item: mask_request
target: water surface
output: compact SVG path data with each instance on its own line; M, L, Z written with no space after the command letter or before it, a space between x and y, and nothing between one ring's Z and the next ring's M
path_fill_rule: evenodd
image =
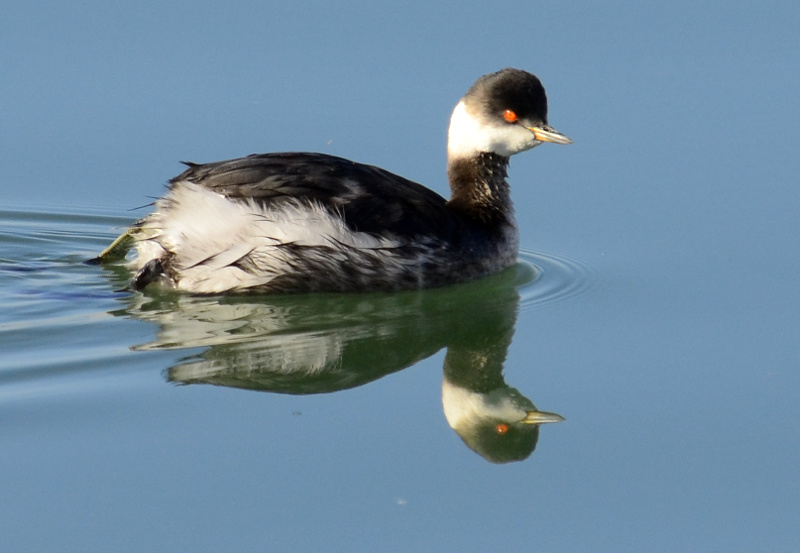
M110 548L120 551L170 547L212 551L236 540L247 550L267 540L278 548L406 550L443 540L442 550L473 550L526 543L584 546L597 539L617 539L613 521L628 520L641 544L675 524L685 525L687 539L711 542L708 526L727 531L726 544L746 543L749 532L792 527L796 464L779 452L796 447L797 433L779 433L788 405L787 375L779 366L738 364L721 349L709 350L724 323L690 315L675 326L679 296L651 301L641 311L619 301L630 294L644 298L634 284L615 289L592 265L561 256L524 252L515 268L480 282L438 290L392 294L269 297L194 297L160 291L126 292L128 273L123 267L99 267L83 264L133 219L123 211L110 216L83 209L66 212L19 209L0 213L0 343L0 401L3 497L12 508L5 516L15 550ZM568 421L539 427L517 423L498 434L498 424L512 405L523 413L539 409L563 415Z
M800 286L800 159L797 155L800 8L797 3L495 3L402 3L350 2L102 3L10 2L0 18L0 106L0 550L19 552L263 551L624 552L796 552L800 547ZM479 75L508 66L534 71L548 90L549 122L576 142L568 147L542 146L511 160L510 181L525 254L516 270L472 286L423 293L347 298L202 298L121 291L129 277L124 270L83 265L130 223L181 168L179 160L207 162L270 151L318 151L384 167L446 195L445 133L451 108ZM532 451L532 432L506 432L520 447L488 448L461 424L490 398L511 400L565 416L566 421L542 426Z

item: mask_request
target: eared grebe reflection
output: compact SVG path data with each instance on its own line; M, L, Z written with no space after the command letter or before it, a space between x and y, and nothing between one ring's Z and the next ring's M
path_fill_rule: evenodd
M510 156L546 142L568 145L572 141L547 125L547 98L538 77L524 71L510 68L480 77L453 109L448 136L448 177L452 195L449 201L423 186L382 169L319 153L273 153L208 164L188 163L189 169L171 180L167 195L155 202L155 212L138 221L94 261L119 260L135 245L139 256L131 263L136 273L131 286L139 290L152 283L199 294L239 291L266 293L387 291L432 287L468 281L500 271L516 263L519 240L506 176Z

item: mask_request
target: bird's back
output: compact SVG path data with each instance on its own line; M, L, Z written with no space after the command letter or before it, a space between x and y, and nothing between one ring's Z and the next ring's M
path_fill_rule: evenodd
M313 203L340 215L348 227L355 232L401 237L438 236L443 239L454 230L452 216L446 207L446 200L440 195L417 183L380 168L329 155L314 153L271 153L254 155L233 160L204 164L187 163L188 169L170 181L173 187L182 182L191 182L222 195L232 201L254 203L264 208L285 202L306 202Z

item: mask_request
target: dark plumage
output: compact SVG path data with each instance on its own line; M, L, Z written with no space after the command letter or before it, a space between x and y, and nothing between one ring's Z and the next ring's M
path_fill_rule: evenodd
M243 158L206 164L187 163L190 168L170 181L172 185L184 181L193 182L235 201L251 201L265 208L280 202L300 200L319 204L334 213L338 212L353 231L378 234L387 233L411 238L422 235L436 235L452 231L453 222L448 217L445 199L435 192L419 184L380 168L325 154L323 153L283 153L255 154Z

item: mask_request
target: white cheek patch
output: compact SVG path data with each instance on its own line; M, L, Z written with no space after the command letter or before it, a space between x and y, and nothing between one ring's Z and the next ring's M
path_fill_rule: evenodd
M471 113L462 99L456 106L451 117L448 135L448 154L451 159L471 157L479 153L494 153L507 157L529 149L539 144L532 132L519 125L502 124L494 125L486 123Z
M458 431L474 426L482 420L493 419L508 421L518 421L524 418L527 413L526 409L516 403L513 395L516 391L511 388L501 388L485 393L476 392L456 385L444 380L442 386L442 394L443 410L448 423L453 429ZM530 408L534 408L531 403Z

